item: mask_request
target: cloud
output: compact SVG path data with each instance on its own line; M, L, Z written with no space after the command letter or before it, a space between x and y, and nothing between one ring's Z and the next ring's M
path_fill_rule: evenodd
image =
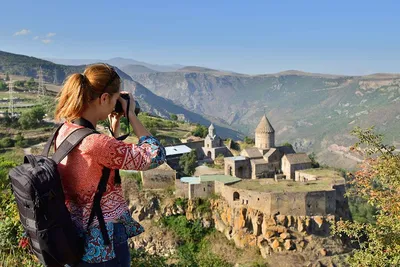
M50 39L43 39L41 40L44 44L48 44L52 42L52 40Z
M56 35L56 33L53 33L51 32L46 35L48 37L52 37Z
M36 36L32 39L34 40L38 40L39 38L39 36Z
M29 34L30 32L30 30L26 29L22 29L22 30L15 33L14 32L14 36L25 35Z

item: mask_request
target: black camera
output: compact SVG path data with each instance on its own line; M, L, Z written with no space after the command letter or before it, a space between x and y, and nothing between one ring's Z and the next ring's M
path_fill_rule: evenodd
M117 101L114 110L117 113L123 113L123 110L121 102L118 99ZM138 115L140 111L140 107L139 103L135 100L135 111L134 111L136 115ZM124 99L128 101L128 106L129 108L129 103L130 99L129 94L120 94L120 96Z

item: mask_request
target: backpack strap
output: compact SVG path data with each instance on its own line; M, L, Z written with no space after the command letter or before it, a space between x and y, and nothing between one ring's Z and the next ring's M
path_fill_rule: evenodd
M52 158L57 164L61 162L82 140L89 135L93 134L98 132L88 128L79 128L70 133L58 147Z
M48 157L49 152L52 144L54 142L57 135L60 129L63 125L64 124L60 124L57 128L55 132L54 132L52 136L50 136L46 144L42 153L42 156Z
M98 185L97 190L94 197L93 204L90 215L89 220L87 225L87 229L89 229L89 227L93 221L95 215L98 219L100 228L103 238L104 242L105 245L109 245L110 243L109 237L107 231L101 207L101 199L103 194L106 190L107 185L110 174L110 169L108 168L103 168L102 172L102 176Z

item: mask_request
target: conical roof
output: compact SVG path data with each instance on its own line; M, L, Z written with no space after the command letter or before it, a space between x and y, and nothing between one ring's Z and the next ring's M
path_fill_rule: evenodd
M255 131L257 132L255 133L274 133L275 131L272 126L271 124L265 115L263 115L263 116Z
M210 124L209 129L214 129L214 126L211 122L211 126Z

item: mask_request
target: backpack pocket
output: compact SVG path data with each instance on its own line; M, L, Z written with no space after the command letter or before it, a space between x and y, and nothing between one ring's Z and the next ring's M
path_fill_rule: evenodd
M56 225L49 228L38 231L38 237L40 246L43 252L43 257L46 261L48 260L61 265L67 264L71 264L76 263L80 261L83 255L84 249L84 239L79 236L75 229L68 229L66 226Z

